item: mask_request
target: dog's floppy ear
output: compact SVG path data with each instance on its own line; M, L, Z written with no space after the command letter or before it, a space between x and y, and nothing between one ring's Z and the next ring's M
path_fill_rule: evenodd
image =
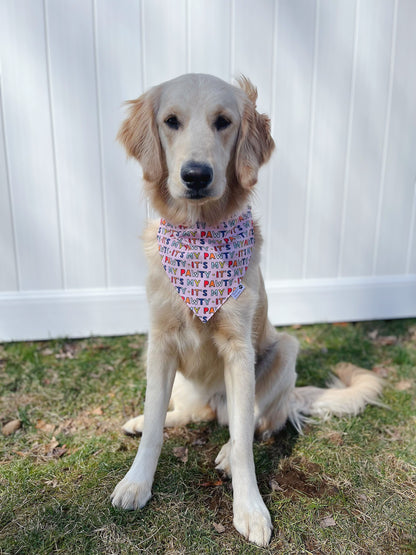
M140 163L143 169L143 176L145 180L152 182L159 181L163 173L163 167L162 152L155 115L158 99L158 89L155 87L137 99L125 103L130 106L128 116L122 124L117 136L117 138L125 148L128 155L137 159Z
M242 109L241 125L237 141L235 162L237 179L244 188L250 188L257 182L258 170L264 163L268 161L275 146L270 131L270 120L267 115L258 113L256 109L257 91L253 84L245 77L243 76L238 79L238 83L245 93L247 97Z

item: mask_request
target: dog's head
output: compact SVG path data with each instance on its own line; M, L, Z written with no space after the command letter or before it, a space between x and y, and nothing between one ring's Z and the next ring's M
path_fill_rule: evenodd
M213 224L235 212L245 204L257 177L260 166L270 158L274 145L270 132L270 120L256 111L257 92L249 80L243 77L239 81L240 88L232 86L213 76L201 74L188 74L154 87L137 99L129 102L130 106L128 117L122 124L118 137L130 156L135 157L142 165L146 191L154 207L172 223L188 224L200 219Z

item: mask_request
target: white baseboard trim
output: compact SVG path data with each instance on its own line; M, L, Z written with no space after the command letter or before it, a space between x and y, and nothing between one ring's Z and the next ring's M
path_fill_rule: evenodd
M31 291L8 294L0 294L0 341L31 340L39 340L62 337L76 338L94 336L105 336L144 333L148 330L148 306L144 287L128 288L94 289L83 290Z
M287 325L295 323L304 324L347 321L354 321L416 317L416 275L387 276L327 279L312 279L270 282L266 284L268 293L269 305L269 316L272 322L277 325Z
M57 291L31 291L0 294L0 341L39 340L60 337L78 337L119 335L148 332L149 315L144 287ZM309 323L416 317L416 275L376 277L277 281L266 282L269 301L269 315L273 325L305 324Z

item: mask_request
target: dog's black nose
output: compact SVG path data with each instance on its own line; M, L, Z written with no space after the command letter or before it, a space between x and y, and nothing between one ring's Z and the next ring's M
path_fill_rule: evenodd
M183 182L187 188L193 191L199 191L205 188L212 182L213 176L213 171L210 165L191 161L186 163L182 166L181 173L181 178Z

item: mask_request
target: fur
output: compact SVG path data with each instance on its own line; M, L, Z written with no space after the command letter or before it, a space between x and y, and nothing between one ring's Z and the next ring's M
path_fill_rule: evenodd
M368 403L375 403L382 387L377 375L348 365L338 368L339 382L326 389L311 387L295 388L298 344L294 337L276 331L267 318L267 298L259 265L261 241L260 229L255 225L255 247L243 281L245 289L238 299L230 298L207 323L202 323L182 301L163 270L156 240L158 222L150 222L144 234L144 244L149 270L147 289L151 316L147 365L147 388L144 414L130 420L123 426L126 433L143 433L137 456L125 478L117 485L112 495L113 505L127 509L142 508L150 498L153 479L162 444L164 426L182 426L188 423L217 418L220 423L229 425L231 439L221 450L216 460L217 468L232 476L234 525L249 541L261 546L268 545L272 530L270 515L259 493L255 475L252 447L254 431L266 437L282 428L288 419L300 430L306 416L357 414ZM128 117L122 124L118 137L129 155L142 164L145 192L154 209L172 223L185 226L200 221L215 225L245 208L255 185L259 169L271 156L274 146L268 117L256 111L257 91L248 79L241 77L238 88L209 75L189 74L154 87L136 100L130 102ZM212 182L194 197L181 176L181 170L188 161L208 165L213 171Z

